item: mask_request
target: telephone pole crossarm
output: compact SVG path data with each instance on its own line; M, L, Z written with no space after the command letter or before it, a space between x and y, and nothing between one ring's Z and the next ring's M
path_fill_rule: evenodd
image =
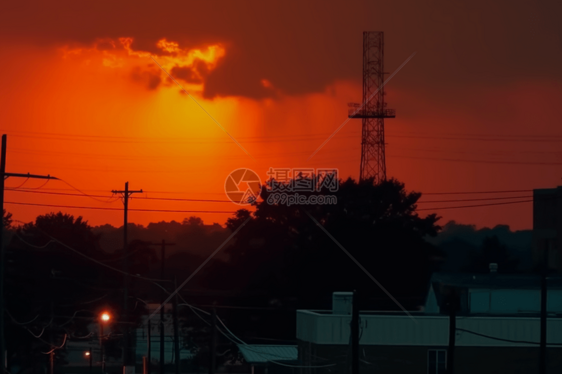
M47 179L58 180L60 179L49 175L43 176L45 175L38 175L27 173L28 174L16 173L4 173L4 179L6 179L10 177L31 178L36 179Z

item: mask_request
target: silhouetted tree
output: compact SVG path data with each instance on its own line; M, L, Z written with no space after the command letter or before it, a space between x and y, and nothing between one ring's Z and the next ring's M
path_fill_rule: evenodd
M6 211L6 209L4 209L3 212L3 224L5 228L10 228L12 223L12 214Z
M79 217L61 213L51 213L46 215L38 216L34 222L26 224L15 229L15 234L7 248L7 276L6 299L7 312L12 323L8 325L7 338L8 350L26 362L46 360L48 356L43 353L51 349L50 338L54 345L60 345L66 338L88 335L88 325L96 321L102 309L110 307L119 319L123 301L122 274L100 265L104 263L110 266L120 268L120 264L111 264L110 256L100 250L98 243L99 236L95 235L86 221ZM56 357L58 363L62 362L64 350L57 350ZM141 309L130 316L130 320L137 321ZM133 270L142 263L137 264L133 261Z
M330 194L337 196L337 205L295 205L271 204L267 202L270 193L264 188L261 195L263 201L256 202L256 211L239 210L234 217L227 221L227 228L234 230L247 221L246 226L239 231L232 246L226 249L231 257L230 271L221 277L226 280L224 287L260 290L272 299L298 298L298 307L315 308L330 308L331 292L358 289L364 295L375 295L378 299L377 309L385 307L396 308L373 281L345 254L340 245L347 251L396 297L405 303L412 297L423 298L432 268L430 258L440 251L423 239L428 236L435 236L439 229L437 216L433 213L423 218L416 213L416 204L422 193L406 192L403 184L395 180L386 181L378 185L373 185L373 181L356 182L350 179L340 183L338 191Z
M497 236L490 236L483 239L480 249L473 257L467 269L469 272L484 273L489 273L489 263L496 263L498 266L498 272L503 273L512 273L517 271L519 260L510 256L508 247L501 243Z

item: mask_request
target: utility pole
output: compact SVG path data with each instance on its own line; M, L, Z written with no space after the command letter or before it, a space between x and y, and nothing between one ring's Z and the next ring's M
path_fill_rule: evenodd
M124 241L123 250L124 262L123 266L124 276L124 327L123 354L123 374L129 374L127 370L131 360L131 354L129 346L130 344L130 338L128 320L128 288L129 284L128 269L128 260L127 251L128 241L127 237L128 215L128 201L131 195L135 193L142 193L142 190L129 190L129 183L126 181L124 190L112 190L112 194L121 194L123 198L124 210ZM132 365L134 372L134 364L133 367Z
M165 345L164 314L165 305L162 305L162 308L160 308L160 374L164 374L165 370L165 353L164 349ZM161 245L161 279L164 280L165 278L165 266L166 250L166 246L172 246L176 243L167 243L164 239L159 243L155 243L147 242L144 244L151 245ZM163 304L166 299L166 295L163 289L161 303Z
M6 371L6 347L5 342L4 319L5 302L4 297L4 268L5 264L4 257L5 257L3 241L4 225L3 215L4 207L4 197L5 179L12 177L35 179L52 179L57 180L58 178L47 175L48 176L39 175L12 173L5 173L6 165L7 141L7 135L3 133L2 138L0 161L0 210L2 213L2 224L0 228L0 364Z
M50 371L49 369L50 374L54 374L54 356L55 352L54 345L54 334L51 327L50 339L51 349L50 355L49 353ZM53 322L54 316L54 303L55 302L51 301L51 323Z
M100 350L101 358L102 374L106 374L105 363L105 353L103 341L104 335L104 329L103 322L101 321L99 322L100 340Z
M175 370L175 374L180 374L180 358L179 335L178 312L178 303L177 292L173 300L173 316L174 338L174 342ZM177 289L177 285L176 276L174 276L173 279L174 289Z
M352 367L351 374L359 374L359 310L357 290L353 290L352 308L351 331L351 345Z
M217 321L216 310L217 309L213 308L211 314L211 326L212 330L211 332L210 349L209 370L209 374L215 374L216 356L216 344L217 328L216 323Z
M449 340L446 365L448 374L453 374L454 372L455 351L456 335L456 315L458 304L458 292L454 289L450 292L448 305L449 309Z
M541 300L540 323L540 351L539 374L546 374L547 360L547 349L546 345L547 341L547 283L548 263L549 241L546 242L543 248L543 256L541 276Z
M151 329L152 329L151 325L151 321L152 320L148 319L147 324L147 361L148 361L146 370L146 374L151 374L151 364L152 360L151 353Z
M164 314L165 306L164 304L160 310L160 374L165 374L165 337ZM162 240L161 253L161 279L165 279L165 251L166 245L164 240ZM161 303L163 304L165 300L166 296L163 291L162 296Z
M165 332L164 317L164 313L165 305L162 305L162 308L160 308L160 365L160 374L165 374ZM164 279L164 257L162 257L161 279ZM164 304L165 299L165 295L163 295L160 303Z

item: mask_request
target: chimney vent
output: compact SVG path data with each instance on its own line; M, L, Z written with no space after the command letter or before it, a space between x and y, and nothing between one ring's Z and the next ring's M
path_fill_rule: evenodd
M338 315L352 315L353 296L353 292L334 292L332 300L332 313Z

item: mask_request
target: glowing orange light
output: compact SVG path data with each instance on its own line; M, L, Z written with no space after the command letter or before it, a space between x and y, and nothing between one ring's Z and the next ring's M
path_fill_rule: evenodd
M105 321L109 321L111 317L109 313L105 312L101 314L101 320L107 322Z
M90 356L90 352L88 351L86 351L85 354L85 356Z

